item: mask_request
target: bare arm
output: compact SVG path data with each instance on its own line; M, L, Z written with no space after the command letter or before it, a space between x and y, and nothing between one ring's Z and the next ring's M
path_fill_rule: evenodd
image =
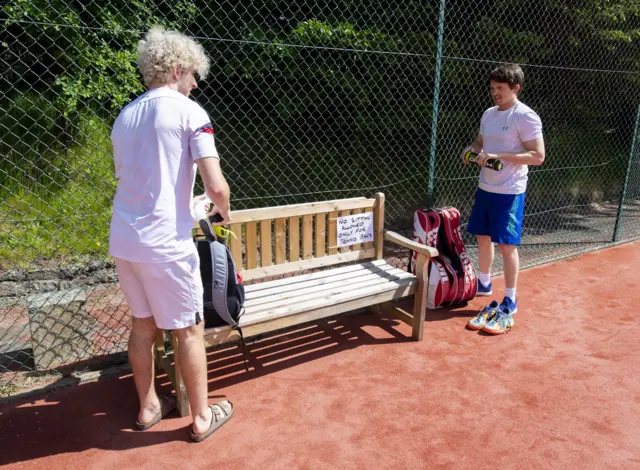
M481 165L488 159L495 158L512 163L524 165L541 165L545 159L545 146L543 137L536 138L538 139L523 142L523 144L525 151L518 153L503 153L491 154L483 152L480 155L478 159L478 164Z
M469 147L469 149L473 151L474 153L478 153L482 152L483 146L483 138L479 133Z
M543 137L536 138L538 139L522 142L526 152L518 153L499 153L497 158L514 163L525 165L541 165L545 159L545 146Z
M222 172L219 158L206 157L195 160L203 182L206 194L210 198L214 205L213 213L218 213L222 216L224 220L221 224L226 224L231 220L230 209L230 191L229 186Z
M461 155L463 162L465 161L464 159L464 155L470 150L475 153L479 155L482 151L483 147L483 139L481 134L478 134L470 145L466 147L463 151Z

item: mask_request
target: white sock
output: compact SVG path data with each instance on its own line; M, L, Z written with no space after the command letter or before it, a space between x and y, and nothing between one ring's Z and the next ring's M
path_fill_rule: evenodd
M491 283L491 278L490 274L479 272L479 279L482 284L486 287Z
M505 296L510 298L515 304L516 300L516 288L506 288L505 291Z

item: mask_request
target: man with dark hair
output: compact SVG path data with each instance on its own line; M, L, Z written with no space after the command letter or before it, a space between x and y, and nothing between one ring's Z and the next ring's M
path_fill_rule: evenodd
M493 81L499 83L507 83L513 90L516 85L522 87L524 83L524 74L519 65L508 65L504 65L493 70L490 74L489 81Z
M478 288L478 296L492 296L492 286L490 274L494 256L494 243L497 243L504 260L504 273L506 288L504 299L500 305L495 299L468 322L469 328L476 330L482 329L490 334L501 334L510 330L514 323L512 315L517 311L516 287L519 268L518 247L520 243L527 181L528 165L541 165L546 157L541 121L536 112L518 100L518 94L524 82L524 74L519 65L507 64L494 69L490 74L490 92L495 106L486 110L482 116L479 133L473 142L463 152L471 151L478 154L477 163L481 168L479 183L474 204L466 230L477 237L480 269ZM488 159L500 159L503 163L503 170L497 171L483 166Z

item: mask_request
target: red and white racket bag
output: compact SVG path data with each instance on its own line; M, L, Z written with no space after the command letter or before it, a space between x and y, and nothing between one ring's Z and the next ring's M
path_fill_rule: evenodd
M454 208L446 208L439 210L417 209L414 215L414 225L413 240L419 243L436 248L439 252L439 256L432 258L429 263L429 282L427 296L427 309L434 309L463 303L474 298L477 292L477 274L464 245L460 231L460 212ZM412 266L415 267L416 253L414 253Z

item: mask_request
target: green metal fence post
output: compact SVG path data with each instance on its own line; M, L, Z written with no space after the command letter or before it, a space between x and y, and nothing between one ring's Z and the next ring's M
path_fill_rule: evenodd
M621 193L614 231L613 241L615 242L619 240L621 228L621 223L623 211L623 206L628 186L629 177L632 166L633 159L635 154L638 135L638 129L640 121L640 105L638 105L636 116L634 129L630 152L629 154L628 161L623 188Z
M445 20L445 6L446 0L440 0L439 13L437 47L433 105L431 141L429 163L429 174L427 199L428 207L433 207L434 201L434 186L435 178L436 156L437 129L439 106L439 99L442 68L444 28Z

